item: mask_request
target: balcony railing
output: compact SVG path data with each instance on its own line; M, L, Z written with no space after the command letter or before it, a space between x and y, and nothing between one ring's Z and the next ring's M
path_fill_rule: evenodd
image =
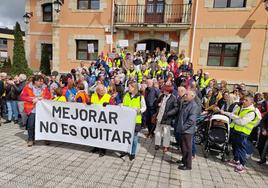
M117 5L116 3L115 8L115 24L118 25L132 25L155 24L190 24L191 20L191 9L192 5L190 4L164 4L142 5Z

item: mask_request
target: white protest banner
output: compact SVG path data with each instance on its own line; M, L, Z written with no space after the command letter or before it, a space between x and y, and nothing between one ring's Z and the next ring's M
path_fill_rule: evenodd
M178 42L174 41L171 42L171 47L178 47Z
M94 53L94 45L95 44L92 43L88 44L88 53Z
M113 42L113 40L112 35L106 35L106 43L108 44L112 44Z
M169 33L164 33L163 37L164 41L168 41L169 39Z
M0 51L0 57L4 58L8 58L8 53L3 51Z
M120 47L128 47L128 40L119 40L118 43Z
M57 141L78 144L120 151L129 152L131 151L132 143L134 136L136 112L135 110L127 107L115 106L109 105L105 107L101 105L87 105L79 103L58 102L54 101L42 100L37 103L36 113L35 134L35 140L44 140Z
M116 54L114 53L108 53L108 57L112 59L114 59Z
M146 43L139 43L138 45L137 43L137 47L136 51L145 51L146 49Z

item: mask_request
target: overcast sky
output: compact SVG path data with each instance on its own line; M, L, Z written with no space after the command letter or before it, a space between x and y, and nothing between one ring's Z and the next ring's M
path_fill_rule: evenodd
M20 24L22 29L26 28L25 27L23 16L25 12L25 0L0 0L0 27L7 27L11 29L12 29L16 22L17 20Z

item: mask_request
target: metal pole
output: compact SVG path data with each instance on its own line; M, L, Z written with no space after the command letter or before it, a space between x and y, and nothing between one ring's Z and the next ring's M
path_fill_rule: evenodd
M190 59L193 63L193 58L194 48L195 42L196 28L197 23L198 9L199 0L196 0L196 4L195 15L194 23L193 32L192 44L191 51L191 55Z
M110 45L110 52L112 52L113 46L113 39L114 25L114 0L112 0L112 13L111 17L112 15L111 22L111 33L112 41Z

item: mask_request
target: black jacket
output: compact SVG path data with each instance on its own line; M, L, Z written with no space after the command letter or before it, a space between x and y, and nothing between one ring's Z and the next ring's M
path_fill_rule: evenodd
M15 85L13 85L7 84L6 89L6 100L18 100L19 96L19 93L18 93Z
M172 120L176 117L174 117L176 114L178 110L178 103L176 97L172 94L171 94L166 103L166 104L163 116L161 122L161 124L171 125L172 124ZM164 97L164 94L162 94L159 98L157 102L159 104L161 103Z

